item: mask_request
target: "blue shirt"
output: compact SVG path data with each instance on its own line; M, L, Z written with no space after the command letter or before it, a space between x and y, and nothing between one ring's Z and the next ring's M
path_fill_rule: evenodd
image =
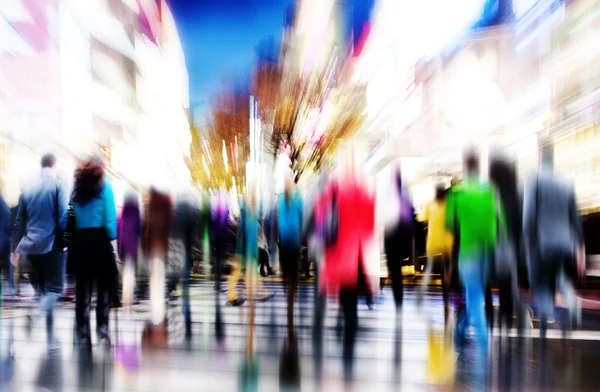
M293 193L289 198L284 194L280 196L278 201L277 220L279 239L281 244L286 245L301 246L302 217L303 213L303 203L301 198L297 193Z
M34 255L40 255L48 253L52 250L57 233L63 231L66 223L67 197L63 187L54 177L50 168L44 168L40 180L29 189L24 192L20 200L14 225L15 232L14 245L17 254Z
M117 222L116 209L112 187L109 182L105 180L104 186L101 192L87 203L83 205L79 203L73 203L75 212L76 229L101 228L105 228L110 240L115 240L117 236Z

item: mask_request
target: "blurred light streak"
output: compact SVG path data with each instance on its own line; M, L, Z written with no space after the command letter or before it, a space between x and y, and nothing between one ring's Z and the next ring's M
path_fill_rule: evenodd
M229 172L228 162L227 151L224 140L222 140L222 153L225 169L227 175Z
M204 167L205 170L208 178L210 181L210 171L205 157L203 154L202 159Z

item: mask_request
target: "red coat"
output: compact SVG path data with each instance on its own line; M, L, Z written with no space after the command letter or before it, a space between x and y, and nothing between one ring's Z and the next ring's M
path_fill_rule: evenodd
M373 269L366 265L372 261L373 247L377 242L375 237L375 197L366 187L351 177L346 177L342 180L335 180L327 186L315 206L315 221L318 227L322 227L331 208L332 203L333 187L337 187L336 193L339 216L339 228L337 241L334 245L324 250L324 261L321 272L324 279L320 279L321 289L330 294L337 295L342 288L356 288L358 281L359 261L363 263L363 270L370 284L370 289L374 291L372 275Z

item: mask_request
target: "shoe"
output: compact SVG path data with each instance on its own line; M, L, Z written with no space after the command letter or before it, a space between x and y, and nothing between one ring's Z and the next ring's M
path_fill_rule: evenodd
M97 331L97 336L98 342L102 345L106 347L110 347L111 345L111 341L106 327L100 327Z
M313 275L309 273L308 273L304 275L303 275L302 279L305 280L309 280L309 279L313 278Z
M236 307L242 306L245 302L245 299L237 298L237 299L230 301L227 302L227 306L231 306Z
M268 276L268 272L267 272L263 269L260 270L260 274L262 277L266 277Z
M275 276L276 274L273 269L269 267L268 270L268 271L267 275L270 276Z
M272 298L275 295L274 292L268 292L264 297L258 298L255 300L258 302L265 302Z

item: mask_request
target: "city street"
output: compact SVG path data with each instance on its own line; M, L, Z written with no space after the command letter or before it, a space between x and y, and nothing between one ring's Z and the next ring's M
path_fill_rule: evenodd
M192 289L193 341L187 345L183 340L181 315L175 301L170 308L170 346L144 350L139 345L144 322L149 317L147 302L136 305L132 316L126 317L122 310L112 316L113 347L107 349L94 344L91 359L73 347L74 305L64 303L57 312L56 328L61 344L59 349L48 350L45 343L44 322L39 323L28 338L25 331L25 313L34 303L27 299L6 303L5 317L2 321L2 390L21 391L199 391L233 391L238 389L241 368L245 357L247 304L239 308L223 307L226 336L224 345L218 345L214 336L214 296L210 282L196 282ZM316 379L311 340L312 304L312 284L301 284L296 323L300 358L301 390L387 390L446 390L451 387L429 384L427 370L428 358L427 319L433 323L434 329L441 331L443 327L443 306L440 293L431 290L422 310L416 309L414 288L407 288L400 339L394 328L393 302L390 289L385 287L374 309L370 311L364 302L359 304L359 332L355 355L354 380L351 385L345 384L342 375L341 344L338 335L338 306L328 302L322 366L323 378L319 385ZM509 338L502 342L495 333L487 381L476 374L472 344L468 342L463 352L455 354L456 370L454 390L480 389L484 382L490 383L494 390L510 389L515 390L595 390L600 378L594 359L600 349L600 322L594 311L585 311L584 316L584 330L574 331L566 342L562 342L560 331L551 329L545 360L540 362L538 330L531 330L532 337L523 339ZM258 303L256 311L255 348L259 367L258 390L279 390L280 357L286 334L286 307L283 284L271 281L265 286L276 294L269 301Z

